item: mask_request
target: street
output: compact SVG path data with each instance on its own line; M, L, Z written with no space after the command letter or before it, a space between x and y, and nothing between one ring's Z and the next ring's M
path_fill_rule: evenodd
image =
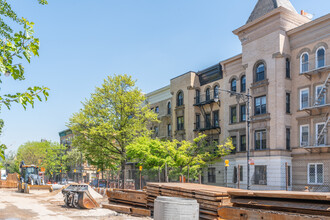
M23 219L59 219L63 220L68 219L95 219L134 220L145 220L150 218L140 218L119 214L110 210L101 208L88 210L68 208L64 206L63 197L61 191L54 191L52 194L44 190L31 190L30 194L18 193L16 189L0 189L0 219L16 220ZM108 203L106 198L105 198L98 202Z

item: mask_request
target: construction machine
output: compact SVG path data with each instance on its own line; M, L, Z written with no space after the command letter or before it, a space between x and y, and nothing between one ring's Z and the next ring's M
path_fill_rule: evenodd
M86 184L82 184L78 185L74 184L72 184L62 190L62 192L64 196L64 201L67 207L89 209L101 207L99 205L92 196L89 192L89 186Z
M35 165L25 165L24 161L22 161L20 165L20 171L18 185L18 191L20 192L29 193L30 189L44 189L49 190L49 193L53 191L52 185L45 185L44 179L40 176L39 175L39 167Z

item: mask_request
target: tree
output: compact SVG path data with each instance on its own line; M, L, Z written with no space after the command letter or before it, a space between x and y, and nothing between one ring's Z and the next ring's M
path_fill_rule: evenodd
M127 154L126 150L127 146L134 142L137 137L150 134L151 132L146 126L154 121L157 121L157 114L151 111L145 103L145 97L141 91L135 86L135 82L130 76L126 75L116 75L112 77L109 76L99 88L92 94L90 99L86 100L83 104L83 108L70 119L69 127L73 132L75 136L73 142L73 144L83 150L86 156L93 161L107 161L107 165L120 166L121 174L121 178L124 184L125 178L125 165L127 161Z
M144 169L150 170L148 169L157 169L158 171L158 178L160 182L160 171L165 165L168 159L168 153L164 147L163 146L163 141L162 141L158 139L151 139L150 137L146 136L142 136L138 138L134 141L134 142L127 146L127 155L132 161L136 161L139 165L143 165Z
M33 22L29 22L26 18L20 18L14 10L12 10L11 5L5 0L0 0L0 84L2 83L1 76L5 75L6 76L11 77L15 80L25 80L25 71L22 62L26 62L30 63L32 56L39 56L39 38L34 37ZM3 103L9 110L12 102L20 103L26 110L27 105L34 106L34 100L37 99L42 102L42 96L46 101L49 94L48 95L47 87L33 86L26 89L26 91L0 95L0 110ZM0 157L3 157L5 146L0 144ZM43 5L47 4L47 0L38 0L39 3ZM4 125L0 124L0 128Z

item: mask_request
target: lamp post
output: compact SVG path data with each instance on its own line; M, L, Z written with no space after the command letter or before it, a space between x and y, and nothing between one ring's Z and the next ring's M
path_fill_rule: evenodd
M243 93L239 93L234 91L221 89L219 88L220 91L222 91L232 94L230 95L235 95L237 100L239 101L241 98L246 104L246 126L247 144L247 190L251 189L250 188L250 124L251 120L250 115L250 99L253 97L250 95L249 88L247 94ZM218 102L219 100L218 96L214 101Z

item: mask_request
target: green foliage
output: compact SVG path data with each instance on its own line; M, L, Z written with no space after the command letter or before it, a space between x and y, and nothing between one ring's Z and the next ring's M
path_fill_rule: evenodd
M122 172L124 171L127 158L126 148L138 137L142 135L148 135L152 132L148 130L147 125L153 121L157 121L157 114L150 110L148 106L143 104L145 100L145 95L135 86L135 82L130 76L126 75L116 75L112 77L109 76L104 82L101 87L96 88L95 93L91 94L91 98L87 100L83 103L83 108L70 119L69 127L73 132L75 136L73 142L74 146L78 146L82 150L90 164L95 165L101 168L117 167L120 163Z
M5 0L0 0L0 77L4 75L6 76L10 76L15 80L24 80L25 76L24 67L22 63L24 61L30 63L32 56L39 56L39 39L34 36L34 31L33 29L34 23L29 21L25 18L19 18L9 3ZM0 105L3 104L9 108L10 108L12 102L20 103L25 108L29 105L34 106L34 100L37 99L41 102L43 97L47 100L48 95L47 87L34 86L29 88L24 92L18 92L11 94L7 94L0 96ZM43 0L38 0L40 4L47 4L47 1ZM8 22L15 23L12 28L8 23ZM14 29L18 29L15 33ZM2 83L1 77L0 79L0 83Z
M134 142L127 146L127 156L133 161L135 160L146 169L156 169L164 167L168 155L166 150L163 146L163 142L158 139L151 139L150 137L144 136L140 136L142 137L137 138Z
M66 160L65 152L66 148L64 146L54 142L42 141L44 142L28 142L22 145L18 149L17 154L17 158L16 163L19 164L22 160L28 165L37 165L46 169L46 174L59 173L62 168L61 164L64 164Z
M8 171L8 173L16 173L14 172L18 173L19 172L19 168L18 164L16 160L16 155L15 153L11 151L12 152L6 153L5 159L6 160L2 161L2 167L6 168Z

